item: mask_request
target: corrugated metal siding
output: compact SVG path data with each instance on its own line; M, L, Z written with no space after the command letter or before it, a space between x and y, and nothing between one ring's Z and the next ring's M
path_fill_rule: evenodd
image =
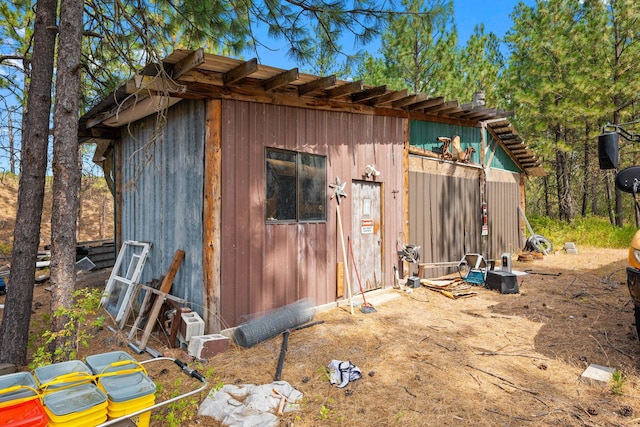
M481 129L471 127L438 123L416 121L410 121L410 144L430 151L441 153L442 143L437 141L437 137L451 137L459 134L461 142L461 148L464 149L469 146L473 147L475 151L471 156L471 163L479 163L480 159L479 155L482 137L481 136Z
M487 256L494 259L498 260L502 253L515 253L524 247L524 236L521 235L518 208L520 204L520 174L490 169L487 178L488 228L489 232Z
M451 262L458 261L467 253L481 253L481 214L480 169L411 156L409 170L409 217L410 239L409 243L421 246L421 263ZM450 273L457 270L438 267L425 270L426 277L435 277Z
M190 301L192 308L202 314L203 289L202 268L202 234L204 122L205 112L204 103L200 101L183 101L168 110L166 127L156 141L152 143L157 117L150 116L133 124L123 131L122 141L120 145L122 162L120 166L122 174L122 239L148 242L152 245L142 276L143 283L163 276L170 265L176 250L181 249L185 251L185 257L174 281L171 293Z
M385 282L392 285L392 266L396 259L395 241L402 229L402 168L404 132L403 119L324 111L224 100L222 110L222 218L221 309L226 325L238 324L250 315L278 307L308 296L319 304L336 301L336 263L342 259L336 228L336 200L329 200L331 189L327 188L327 222L287 224L267 224L265 220L265 147L290 150L327 156L327 183L334 183L337 175L343 182L361 178L366 164L375 164L381 173L377 180L382 183L385 215L383 219ZM345 238L351 231L351 203L349 196L340 205Z

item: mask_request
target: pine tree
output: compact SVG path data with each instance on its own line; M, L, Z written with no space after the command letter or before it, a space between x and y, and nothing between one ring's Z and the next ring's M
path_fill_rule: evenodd
M458 60L457 35L453 21L453 2L449 0L432 0L428 2L417 0L402 0L402 8L410 13L389 16L387 26L382 36L382 46L380 50L384 64L382 71L385 80L389 82L389 86L398 89L400 85L414 93L423 93L449 97L448 86L444 83L454 77L455 64Z
M538 3L536 9L520 3L513 14L514 27L506 37L511 49L511 57L505 75L518 129L524 133L538 152L542 154L553 168L559 218L571 222L575 214L573 180L584 173L579 167L578 156L584 136L585 121L590 121L592 107L589 103L597 89L598 80L592 78L592 69L585 66L597 59L589 57L594 42L588 34L589 26L585 18L587 10L579 0L552 0Z
M40 241L40 229L47 161L50 109L56 35L52 30L56 25L57 0L37 0L33 36L33 54L30 62L32 74L30 79L21 155L21 170L16 221L14 233L11 267L2 323L0 327L0 362L22 365L26 364L28 337L36 260Z
M484 25L475 26L473 33L461 51L460 58L456 63L456 72L446 80L446 84L452 87L448 92L454 94L455 98L463 100L471 100L476 92L484 92L486 104L497 106L499 101L497 91L500 75L504 67L504 59L499 47L499 40L494 33L484 33Z
M76 231L81 167L79 163L78 128L78 106L80 89L82 37L83 31L83 0L61 0L59 30L59 41L56 72L56 94L54 114L54 127L53 190L50 280L51 284L51 314L61 309L72 307L74 303L72 295L75 290L76 276L75 266L76 256ZM52 343L54 349L62 349L61 360L70 360L69 348L75 348L70 344L75 339L62 336ZM59 316L51 316L51 332L63 331L68 320Z

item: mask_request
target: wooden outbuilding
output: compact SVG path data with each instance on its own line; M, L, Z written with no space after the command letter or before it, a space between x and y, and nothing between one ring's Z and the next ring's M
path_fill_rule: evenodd
M419 237L412 229L433 220L435 209L413 206L412 196L432 185L425 175L436 175L445 180L467 179L468 172L457 172L479 161L463 165L437 156L438 142L431 136L448 137L461 126L494 138L495 150L488 138L476 149L497 160L511 161L518 171L507 180L517 182L519 192L524 174L541 166L530 151L522 159L500 134L511 127L504 112L380 87L367 87L362 82L340 81L333 76L321 77L257 64L256 60L244 61L195 51L177 50L155 66L149 66L81 117L80 141L98 144L94 160L102 164L116 200L116 241L148 241L151 245L141 281L162 277L178 248L186 252L171 293L183 299L205 319L207 334L238 325L252 316L308 297L318 305L337 304L348 296L347 282L355 293L394 286L393 266L398 264L398 245ZM465 196L446 186L442 195L454 200ZM512 203L523 204L521 192ZM345 260L351 275L344 278ZM464 203L479 203L477 197ZM442 209L456 206L453 201Z

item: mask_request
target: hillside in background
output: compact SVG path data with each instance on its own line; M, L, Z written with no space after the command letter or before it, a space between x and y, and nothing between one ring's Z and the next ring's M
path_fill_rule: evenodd
M114 206L113 199L102 177L83 177L80 197L81 203L78 234L77 238L79 242L107 239L112 239L114 235ZM9 174L0 174L0 257L10 256L16 215L18 192L19 177ZM52 189L53 177L47 177L41 231L40 247L42 248L50 243L51 229L51 217Z

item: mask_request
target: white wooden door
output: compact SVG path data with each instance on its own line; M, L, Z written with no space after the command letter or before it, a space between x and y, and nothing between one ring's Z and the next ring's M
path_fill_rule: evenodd
M352 181L352 188L352 235L348 237L350 241L349 267L351 274L351 282L354 294L361 293L361 287L364 292L382 287L382 246L381 205L380 196L381 192L380 183L361 181Z

